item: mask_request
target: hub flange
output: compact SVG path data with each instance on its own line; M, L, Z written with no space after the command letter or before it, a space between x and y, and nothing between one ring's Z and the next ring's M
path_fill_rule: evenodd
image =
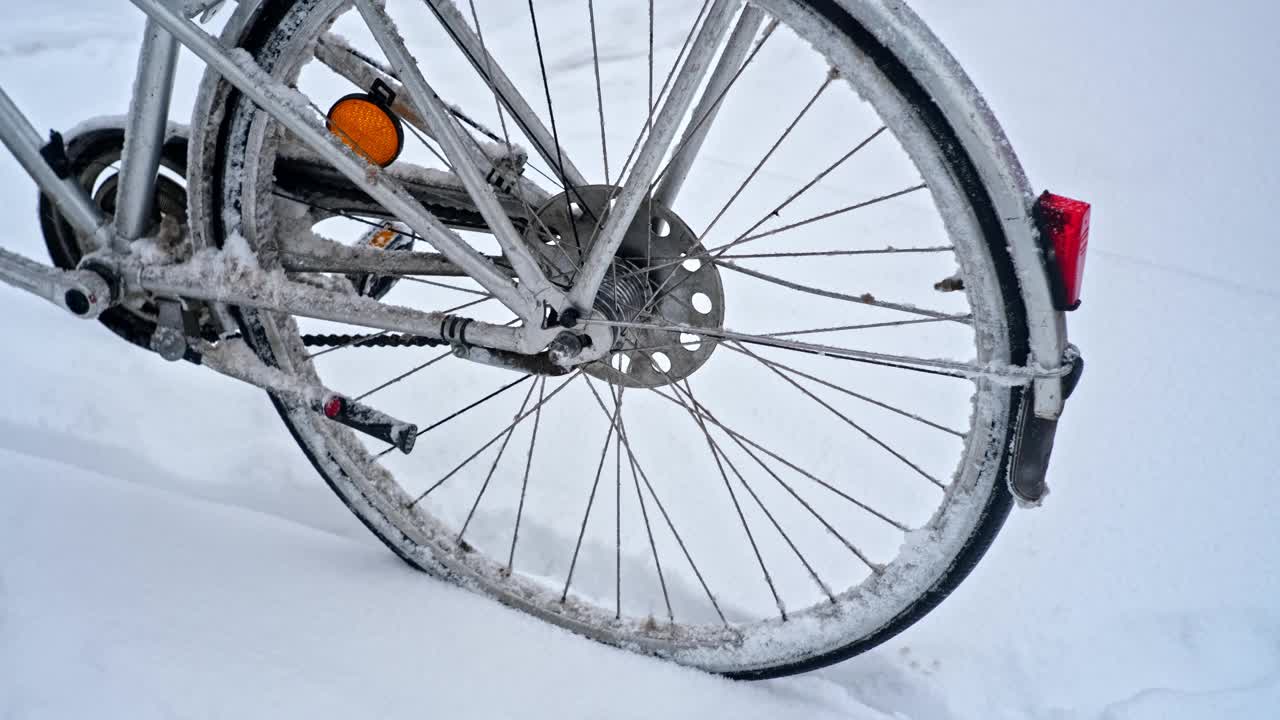
M686 223L672 211L649 199L642 203L624 237L595 300L592 317L602 320L715 329L724 327L724 293L718 269L711 263L698 259L706 250ZM524 236L554 283L569 285L581 267L620 188L607 185L577 187L550 199L537 213L539 221L530 223ZM610 382L631 387L659 387L690 376L710 358L717 341L691 334L648 328L617 328L610 355L585 367L587 373Z

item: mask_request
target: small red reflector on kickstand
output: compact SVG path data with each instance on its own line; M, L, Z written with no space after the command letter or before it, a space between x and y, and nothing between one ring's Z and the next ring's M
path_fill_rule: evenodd
M1036 217L1048 249L1052 249L1051 269L1056 270L1057 277L1053 279L1058 285L1060 310L1074 310L1079 306L1090 226L1091 205L1085 202L1046 192L1041 195L1036 204Z
M335 395L330 397L324 404L323 409L325 416L331 419L337 418L342 411L344 406L343 399L339 396Z

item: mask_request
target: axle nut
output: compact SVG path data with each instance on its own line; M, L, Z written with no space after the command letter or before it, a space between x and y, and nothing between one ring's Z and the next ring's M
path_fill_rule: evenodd
M579 336L570 332L562 332L548 345L548 354L553 363L560 365L567 365L580 354L583 348L583 343Z

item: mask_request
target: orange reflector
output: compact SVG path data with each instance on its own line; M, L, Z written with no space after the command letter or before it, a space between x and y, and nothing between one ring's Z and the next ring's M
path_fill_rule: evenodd
M363 94L353 94L342 98L333 105L327 116L327 127L336 137L372 163L385 167L397 158L403 147L404 138L400 120L388 109L388 105L371 95Z
M376 231L368 241L369 245L380 249L384 249L400 234L393 228L387 227Z

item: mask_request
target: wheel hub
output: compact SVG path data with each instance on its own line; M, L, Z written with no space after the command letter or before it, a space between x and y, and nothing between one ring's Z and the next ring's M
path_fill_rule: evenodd
M684 220L667 208L646 198L629 227L598 292L593 308L598 319L616 322L713 329L723 327L724 292L716 265L696 259L704 255L706 250ZM586 365L585 372L612 383L632 387L659 387L689 377L709 359L717 344L715 340L690 333L647 327L622 327L615 329L612 351L608 358ZM553 281L566 286L576 276L619 188L601 185L578 187L552 198L538 212L538 221L529 224L525 237Z

